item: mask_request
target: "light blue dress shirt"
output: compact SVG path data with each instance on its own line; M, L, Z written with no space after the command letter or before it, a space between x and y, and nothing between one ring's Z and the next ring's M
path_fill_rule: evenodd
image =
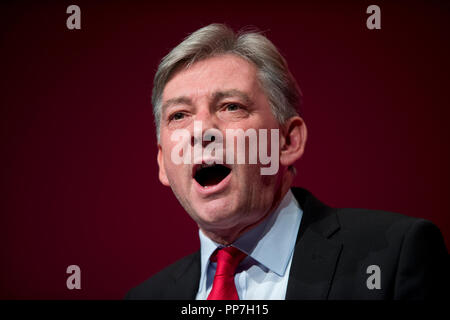
M237 268L235 278L236 289L241 300L268 300L285 299L290 268L298 231L303 213L291 191L289 190L276 210L258 225L245 233L235 241L232 245L248 255ZM198 292L196 296L197 301L207 299L212 287L217 263L209 261L212 254L218 247L224 247L211 240L199 229L199 234L201 246L201 273Z

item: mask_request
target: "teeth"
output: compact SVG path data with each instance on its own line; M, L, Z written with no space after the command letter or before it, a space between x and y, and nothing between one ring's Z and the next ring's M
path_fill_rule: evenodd
M214 166L217 164L213 163L211 164L203 163L201 164L197 167L196 172L201 169Z

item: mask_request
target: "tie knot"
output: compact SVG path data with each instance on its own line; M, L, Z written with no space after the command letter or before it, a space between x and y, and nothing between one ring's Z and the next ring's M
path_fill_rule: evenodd
M242 260L246 257L245 253L234 247L228 246L230 247L225 247L216 251L214 255L211 258L212 261L217 261L216 276L234 276L237 267Z

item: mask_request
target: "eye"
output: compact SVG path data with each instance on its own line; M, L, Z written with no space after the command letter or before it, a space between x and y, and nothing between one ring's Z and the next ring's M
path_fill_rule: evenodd
M236 111L242 108L239 104L234 103L230 103L226 105L225 108L228 111Z
M176 120L174 121L180 120L184 118L185 114L181 112L176 112L170 116L169 119L170 120Z

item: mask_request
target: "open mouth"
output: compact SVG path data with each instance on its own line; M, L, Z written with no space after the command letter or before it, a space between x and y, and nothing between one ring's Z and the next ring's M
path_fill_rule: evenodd
M218 184L230 174L231 169L223 165L219 164L202 164L194 167L194 178L198 184L205 188L216 185Z

